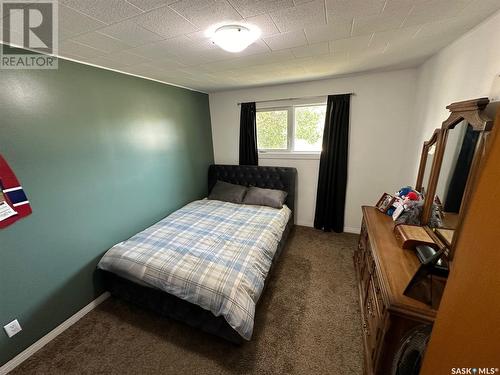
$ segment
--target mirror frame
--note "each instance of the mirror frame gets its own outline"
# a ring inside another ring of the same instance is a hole
[[[430,139],[423,143],[422,151],[420,161],[415,188],[418,192],[422,193],[422,189],[423,179],[425,175],[426,166],[427,162],[429,149],[438,142],[439,135],[441,131],[441,128],[436,128],[433,133]],[[436,146],[435,155],[437,152],[437,144]],[[431,166],[431,173],[432,171],[432,164]]]
[[[474,132],[479,132],[479,134],[461,203],[458,221],[448,255],[448,259],[452,260],[455,247],[460,235],[460,231],[465,216],[472,191],[482,159],[485,153],[487,135],[491,130],[493,126],[493,120],[488,117],[483,111],[489,103],[489,99],[485,97],[482,98],[453,103],[445,107],[451,112],[449,116],[442,124],[441,131],[438,135],[436,150],[436,154],[433,161],[428,190],[425,197],[433,197],[430,199],[425,199],[421,221],[423,226],[427,226],[430,220],[434,199],[447,141],[449,131],[453,129],[464,120],[471,125]]]

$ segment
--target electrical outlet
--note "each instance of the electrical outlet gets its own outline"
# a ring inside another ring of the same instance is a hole
[[[22,329],[17,319],[16,319],[4,326],[4,329],[8,337],[10,338],[12,337],[22,330]]]

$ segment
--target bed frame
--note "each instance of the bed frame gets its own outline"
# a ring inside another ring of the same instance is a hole
[[[226,321],[222,316],[216,317],[209,311],[166,292],[137,284],[109,272],[100,270],[103,276],[105,288],[114,296],[153,311],[163,316],[175,319],[206,332],[220,337],[236,344],[241,344],[244,340]],[[296,168],[228,165],[210,165],[208,173],[208,191],[210,192],[217,180],[247,186],[252,186],[282,190],[288,193],[285,204],[292,210],[292,214],[280,241],[264,286],[264,290],[276,263],[284,247],[294,222],[293,216],[295,204],[296,178],[297,174]]]

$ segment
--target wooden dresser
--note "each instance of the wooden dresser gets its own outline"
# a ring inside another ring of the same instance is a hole
[[[404,290],[420,264],[413,251],[400,248],[393,233],[394,224],[392,218],[380,212],[374,207],[364,206],[362,227],[358,247],[354,255],[354,263],[358,281],[364,341],[365,362],[364,367],[365,374],[389,375],[393,358],[402,338],[413,327],[422,323],[433,323],[437,312],[425,304],[402,295]]]

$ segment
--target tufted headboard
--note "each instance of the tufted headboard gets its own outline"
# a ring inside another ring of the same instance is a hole
[[[294,213],[297,170],[295,168],[285,167],[257,166],[233,165],[210,165],[208,173],[208,191],[210,192],[217,180],[240,185],[282,190],[287,192],[286,204]]]

